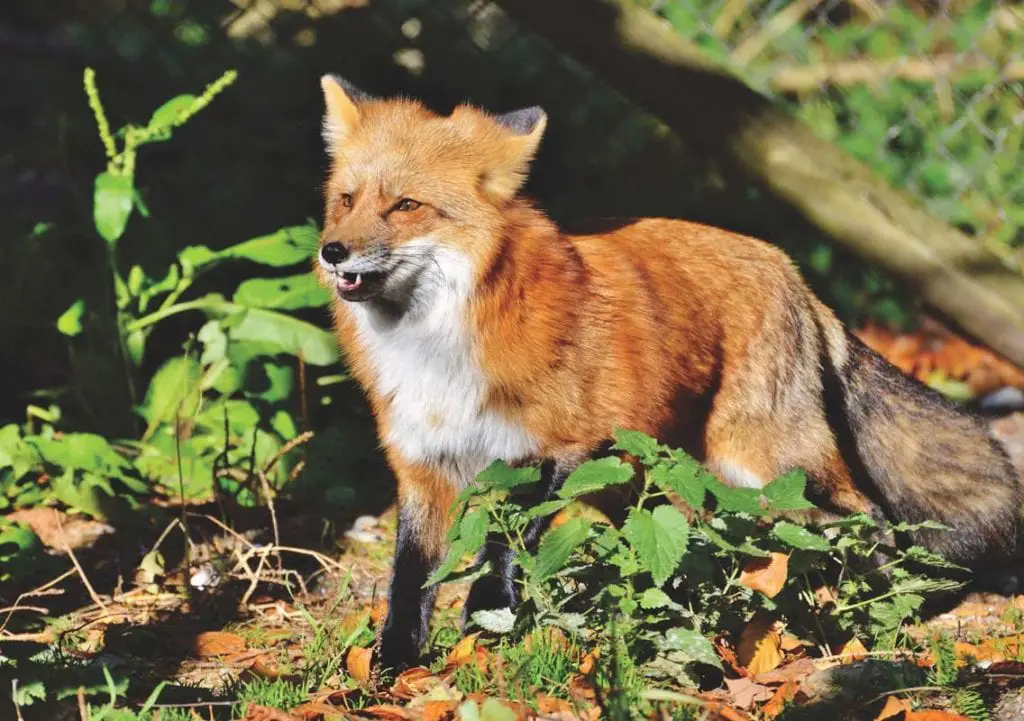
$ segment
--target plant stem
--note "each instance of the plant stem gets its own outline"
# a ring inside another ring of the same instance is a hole
[[[237,307],[235,304],[221,300],[199,299],[164,307],[137,319],[126,325],[125,330],[130,333],[140,329],[145,328],[173,315],[188,311],[219,307],[225,310],[229,310]]]

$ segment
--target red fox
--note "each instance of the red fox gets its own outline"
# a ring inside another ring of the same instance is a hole
[[[416,660],[425,639],[435,593],[421,586],[444,554],[450,509],[456,494],[493,461],[542,463],[538,500],[554,494],[569,473],[621,428],[639,430],[695,455],[728,484],[758,488],[789,469],[807,471],[812,502],[831,512],[863,512],[894,520],[943,522],[955,531],[924,531],[915,539],[963,564],[1003,558],[1016,547],[1023,490],[1009,459],[980,419],[905,376],[851,336],[832,312],[811,293],[787,255],[765,242],[703,225],[668,219],[638,219],[592,235],[567,235],[518,194],[546,126],[546,114],[536,106],[497,116],[463,104],[445,118],[408,99],[374,99],[334,75],[321,79],[326,105],[323,133],[331,160],[317,273],[333,294],[333,320],[350,369],[369,397],[383,447],[398,484],[399,526],[388,613],[375,655],[380,666],[397,670]],[[493,571],[473,584],[464,612],[513,606],[517,600],[511,554],[496,539],[482,551]],[[535,543],[548,524],[538,520],[527,541]]]

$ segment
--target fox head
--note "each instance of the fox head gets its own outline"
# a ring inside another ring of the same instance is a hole
[[[526,179],[529,164],[537,149],[547,122],[542,108],[533,107],[495,116],[468,105],[457,106],[448,117],[437,115],[414,100],[372,98],[338,77],[328,75],[321,79],[326,109],[322,131],[332,163],[325,189],[325,216],[318,261],[322,280],[335,288],[341,300],[353,302],[381,298],[396,304],[414,298],[417,292],[453,273],[471,277],[475,269],[483,268],[496,251],[501,230],[502,210],[512,201]]]

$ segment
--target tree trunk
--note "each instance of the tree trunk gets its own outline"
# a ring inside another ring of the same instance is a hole
[[[535,30],[618,90],[660,118],[687,142],[742,172],[780,197],[836,242],[912,286],[928,304],[967,332],[1024,367],[1024,276],[983,245],[937,219],[830,142],[818,137],[798,120],[703,56],[701,51],[676,34],[669,24],[630,0],[496,0],[510,16]]]

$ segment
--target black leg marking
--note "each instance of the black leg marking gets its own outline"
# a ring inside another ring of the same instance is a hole
[[[515,552],[508,547],[506,538],[498,534],[491,534],[478,558],[478,564],[489,560],[492,571],[474,582],[463,610],[463,627],[469,625],[473,612],[489,609],[514,608],[519,601],[518,588],[519,569],[515,564]],[[554,498],[568,476],[579,464],[579,460],[567,461],[548,460],[541,465],[541,480],[518,493],[513,493],[512,500],[524,507],[531,507]],[[533,519],[523,533],[527,550],[532,552],[536,547],[540,537],[549,526],[553,516]]]
[[[425,553],[415,528],[405,512],[399,512],[396,548],[389,598],[388,613],[381,633],[376,655],[377,662],[380,668],[397,672],[415,663],[427,638],[429,622],[433,609],[437,591],[436,585],[426,589],[422,587],[430,573],[437,567],[439,560],[437,556]]]

